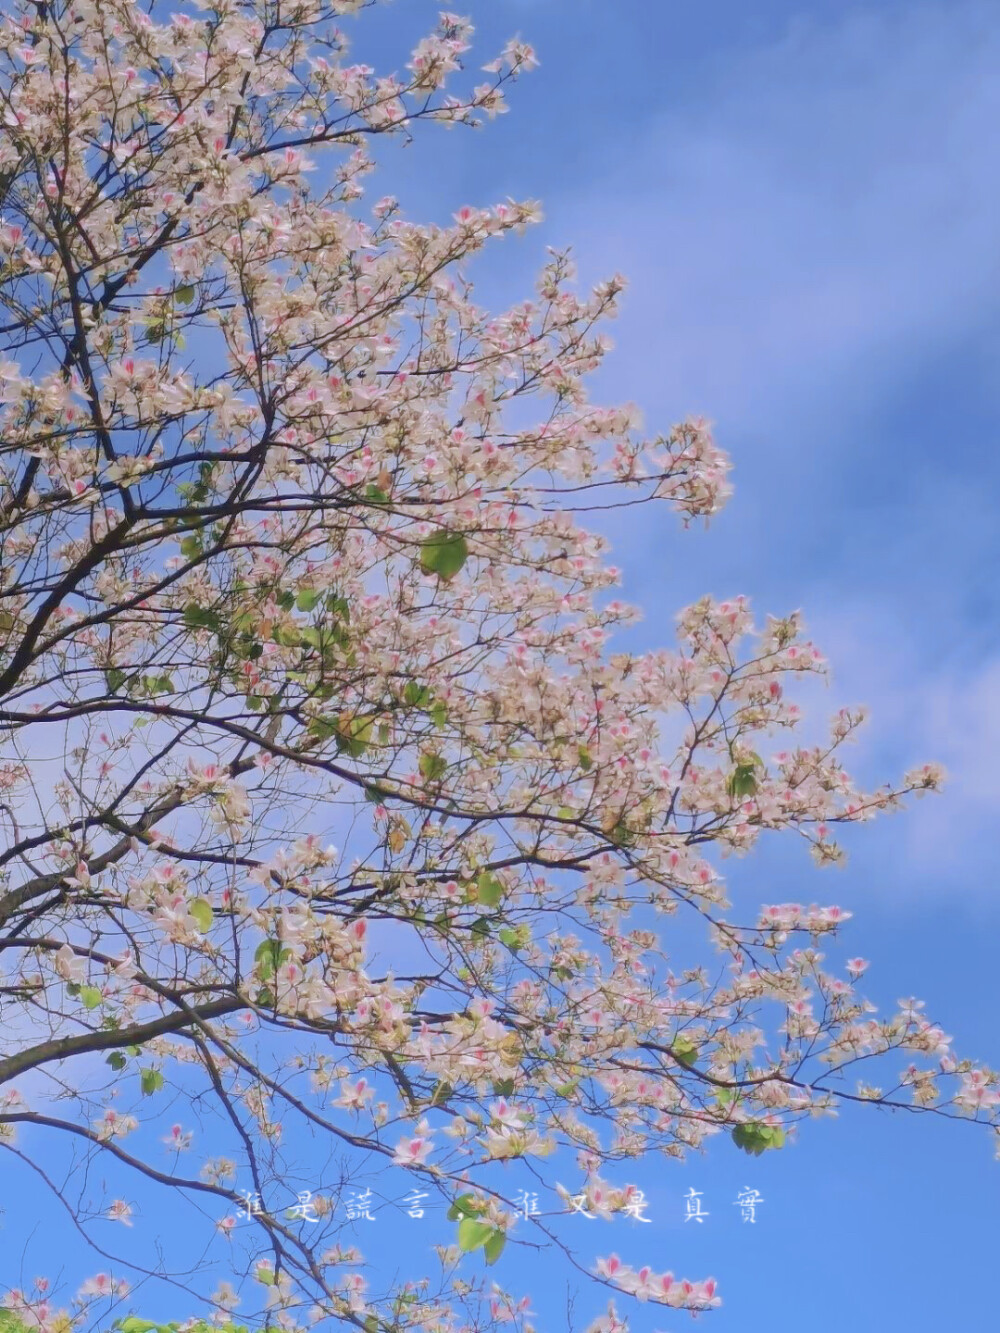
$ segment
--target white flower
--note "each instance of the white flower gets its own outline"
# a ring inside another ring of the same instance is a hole
[[[193,1131],[184,1131],[180,1124],[174,1124],[169,1134],[162,1137],[161,1141],[169,1147],[177,1151],[184,1151],[191,1147],[193,1136]]]
[[[138,1120],[133,1116],[117,1112],[112,1108],[108,1108],[103,1116],[93,1122],[94,1128],[98,1139],[105,1141],[118,1137],[122,1137],[138,1127]]]
[[[55,967],[60,976],[69,982],[79,984],[85,980],[86,974],[86,960],[77,955],[68,944],[64,944],[55,955]]]
[[[129,1290],[129,1284],[123,1279],[116,1279],[106,1273],[99,1273],[94,1276],[85,1280],[79,1289],[78,1296],[83,1297],[92,1295],[101,1297],[126,1296]]]
[[[398,1142],[394,1153],[393,1162],[398,1165],[409,1166],[424,1165],[433,1145],[431,1138],[419,1135],[411,1137],[405,1137]]]
[[[232,1285],[227,1281],[220,1281],[219,1285],[211,1298],[214,1303],[227,1309],[233,1309],[240,1303],[240,1299]]]
[[[106,1215],[108,1219],[119,1221],[130,1228],[133,1225],[131,1219],[133,1211],[132,1207],[124,1200],[119,1199],[112,1202]]]

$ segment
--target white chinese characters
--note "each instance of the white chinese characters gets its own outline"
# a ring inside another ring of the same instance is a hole
[[[734,1203],[741,1208],[743,1222],[756,1223],[756,1208],[763,1200],[758,1190],[745,1187]]]
[[[372,1187],[358,1188],[348,1186],[336,1201],[314,1195],[309,1189],[298,1192],[296,1204],[286,1207],[285,1215],[289,1220],[317,1224],[331,1213],[334,1218],[349,1222],[375,1222],[376,1204]],[[633,1185],[629,1185],[618,1193],[611,1208],[602,1192],[590,1193],[583,1191],[573,1194],[559,1186],[564,1215],[580,1215],[588,1221],[600,1219],[610,1221],[619,1216],[648,1225],[655,1219],[647,1215],[650,1206],[644,1191]],[[429,1192],[413,1188],[399,1200],[388,1206],[415,1220],[424,1219],[429,1206]],[[759,1190],[745,1185],[733,1203],[739,1208],[741,1222],[754,1224],[757,1220],[757,1209],[765,1201]],[[685,1223],[693,1221],[701,1226],[712,1215],[704,1205],[705,1193],[690,1187],[683,1196]],[[540,1192],[521,1188],[509,1202],[526,1221],[541,1216]],[[242,1202],[240,1214],[244,1220],[269,1216],[259,1191],[244,1189],[237,1193]],[[231,1217],[221,1225],[231,1227],[236,1221]]]

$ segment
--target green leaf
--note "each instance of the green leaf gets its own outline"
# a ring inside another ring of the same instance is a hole
[[[313,716],[307,724],[307,732],[320,740],[328,740],[331,736],[339,735],[339,723],[337,719],[326,716]]]
[[[273,976],[277,969],[290,955],[290,950],[283,947],[278,940],[265,940],[257,948],[255,952],[255,962],[258,967],[258,973],[262,980],[266,980]]]
[[[727,784],[727,789],[731,797],[738,800],[754,795],[757,791],[756,766],[754,762],[748,763],[738,763],[730,775]]]
[[[466,1193],[459,1196],[448,1209],[447,1216],[448,1220],[458,1220],[462,1218],[476,1218],[483,1209],[483,1205],[471,1193]]]
[[[89,985],[82,985],[80,989],[79,996],[87,1010],[93,1010],[102,1002],[102,994],[99,988]]]
[[[189,560],[194,559],[201,555],[203,551],[201,537],[195,534],[192,534],[185,537],[180,544],[180,550],[182,555]]]
[[[780,1149],[785,1143],[785,1131],[778,1126],[768,1126],[755,1121],[750,1121],[735,1126],[732,1132],[732,1138],[735,1145],[751,1155],[758,1156],[768,1149]]]
[[[453,1085],[446,1081],[440,1081],[434,1089],[429,1103],[433,1107],[441,1104],[447,1101],[452,1095],[454,1091]]]
[[[105,677],[108,689],[111,693],[115,693],[124,685],[126,678],[126,673],[118,668],[109,668],[105,673]]]
[[[680,1036],[674,1040],[671,1049],[672,1053],[677,1062],[686,1067],[691,1067],[698,1053],[698,1046],[687,1037]]]
[[[732,1132],[732,1140],[736,1146],[751,1155],[758,1156],[764,1151],[767,1145],[756,1126],[752,1124],[742,1124],[735,1127]]]
[[[429,714],[437,729],[443,729],[447,721],[448,711],[444,702],[440,700],[436,700],[429,709]]]
[[[193,284],[182,284],[175,289],[174,294],[174,298],[176,303],[183,306],[187,306],[193,303],[197,292]]]
[[[459,1222],[458,1235],[458,1246],[464,1252],[471,1252],[483,1246],[494,1233],[494,1229],[490,1224],[471,1217],[465,1217]]]
[[[106,1063],[115,1071],[120,1071],[126,1067],[127,1061],[126,1056],[120,1052],[114,1052],[107,1057]]]
[[[374,718],[361,716],[350,717],[343,716],[339,721],[336,741],[338,752],[345,753],[354,759],[362,757],[369,745],[374,724]]]
[[[208,900],[203,897],[196,897],[189,905],[189,913],[195,920],[201,933],[207,933],[211,928],[214,918],[214,911]]]
[[[321,599],[322,594],[316,590],[308,589],[302,589],[298,592],[295,602],[296,607],[303,612],[310,612],[314,609]]]
[[[523,946],[520,932],[516,929],[504,928],[499,931],[499,938],[501,942],[513,952],[517,952]]]
[[[161,1072],[151,1067],[141,1070],[141,1091],[144,1096],[149,1096],[154,1094],[164,1086],[164,1078]]]
[[[470,928],[472,935],[477,938],[488,938],[490,934],[491,923],[488,917],[480,916],[474,920]]]
[[[587,747],[580,745],[578,748],[578,759],[580,767],[586,772],[590,770],[593,766],[593,760]]]
[[[447,581],[456,575],[463,567],[468,557],[468,548],[464,534],[443,530],[426,537],[421,546],[420,566],[425,574],[437,574],[440,579]]]
[[[515,1091],[515,1083],[513,1078],[505,1078],[507,1079],[498,1080],[493,1083],[493,1090],[495,1095],[504,1097],[508,1097],[513,1095]]]
[[[634,846],[636,839],[636,835],[623,820],[619,820],[607,835],[610,841],[615,845],[621,847],[625,847]]]
[[[496,907],[502,899],[504,890],[503,886],[499,879],[489,872],[484,871],[479,875],[477,883],[477,891],[478,901],[486,907]]]
[[[377,505],[384,505],[389,503],[390,496],[379,487],[373,484],[369,484],[366,489],[364,495],[365,500],[370,504]]]
[[[443,777],[447,770],[448,766],[447,760],[442,756],[431,752],[425,752],[419,757],[418,766],[421,774],[427,781],[436,781]]]
[[[191,629],[208,628],[214,630],[218,630],[220,626],[220,619],[218,613],[208,608],[202,607],[195,603],[190,603],[184,607],[183,621],[186,628]]]
[[[150,1333],[148,1331],[157,1327],[154,1322],[142,1319],[135,1316],[131,1316],[119,1321],[116,1325],[121,1331],[121,1333]]]
[[[432,692],[430,688],[414,680],[410,680],[406,684],[403,691],[403,698],[405,703],[411,706],[424,708],[429,705],[432,699]]]
[[[487,1265],[492,1265],[498,1260],[504,1249],[506,1242],[506,1233],[500,1229],[495,1229],[484,1245],[484,1254]]]

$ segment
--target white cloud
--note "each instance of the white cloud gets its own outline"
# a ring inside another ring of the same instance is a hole
[[[702,410],[727,420],[760,413],[763,432],[781,429],[775,414],[815,412],[817,395],[843,410],[845,394],[862,403],[873,375],[902,370],[920,347],[944,340],[997,301],[999,270],[995,208],[1000,148],[994,128],[1000,115],[1000,26],[994,6],[953,1],[894,13],[846,13],[835,22],[803,21],[777,46],[721,56],[705,80],[701,102],[686,101],[647,125],[631,146],[623,144],[613,171],[548,204],[555,220],[567,229],[589,274],[616,263],[634,280],[620,341],[642,371],[629,388],[647,406]]]
[[[904,768],[930,759],[944,764],[949,778],[942,793],[914,803],[891,837],[903,860],[893,881],[902,887],[962,894],[971,887],[991,895],[995,893],[991,848],[1000,811],[1000,652],[978,658],[971,652],[941,656],[928,666],[926,646],[914,641],[891,606],[869,601],[852,603],[817,621],[817,639],[824,644],[833,643],[835,697],[869,704],[872,722],[858,750],[858,773],[869,783],[900,775]]]
[[[549,204],[549,214],[572,240],[587,278],[619,266],[633,280],[602,395],[635,397],[653,423],[698,410],[718,421],[720,442],[735,454],[737,496],[708,541],[662,533],[663,517],[614,525],[612,535],[630,596],[648,608],[652,639],[664,641],[663,612],[702,592],[750,592],[761,612],[801,605],[834,670],[832,691],[810,701],[810,724],[841,703],[867,703],[873,719],[851,761],[866,781],[882,781],[927,758],[945,763],[951,775],[946,792],[891,825],[892,869],[885,891],[964,887],[970,877],[991,888],[985,854],[1000,803],[1000,656],[974,592],[995,534],[995,514],[984,496],[988,458],[969,433],[959,398],[948,438],[882,436],[879,424],[924,371],[966,338],[974,338],[984,373],[999,344],[980,334],[1000,308],[1000,257],[995,234],[1000,163],[1000,16],[993,4],[951,2],[802,20],[780,43],[753,51],[728,49],[704,75],[701,99],[686,97],[622,147],[613,169]]]

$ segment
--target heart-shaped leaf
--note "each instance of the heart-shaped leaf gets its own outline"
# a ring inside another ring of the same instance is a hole
[[[459,1248],[465,1252],[471,1252],[483,1246],[494,1233],[494,1228],[488,1223],[467,1216],[459,1223],[458,1234],[458,1240]]]
[[[189,905],[189,913],[194,919],[201,933],[207,933],[213,924],[214,916],[214,911],[208,900],[203,897],[196,897]]]
[[[503,885],[497,877],[488,872],[484,872],[479,875],[477,882],[477,896],[479,903],[487,907],[496,907],[500,902],[503,896]]]
[[[456,575],[463,567],[468,557],[468,547],[464,534],[443,530],[426,537],[421,546],[420,566],[425,574],[435,574],[441,579],[447,581]]]
[[[161,1072],[152,1068],[146,1068],[141,1071],[141,1088],[143,1095],[152,1095],[164,1086],[164,1078]]]
[[[502,1253],[506,1243],[506,1233],[502,1230],[496,1229],[486,1242],[484,1248],[484,1254],[487,1265],[491,1265],[497,1261]]]

